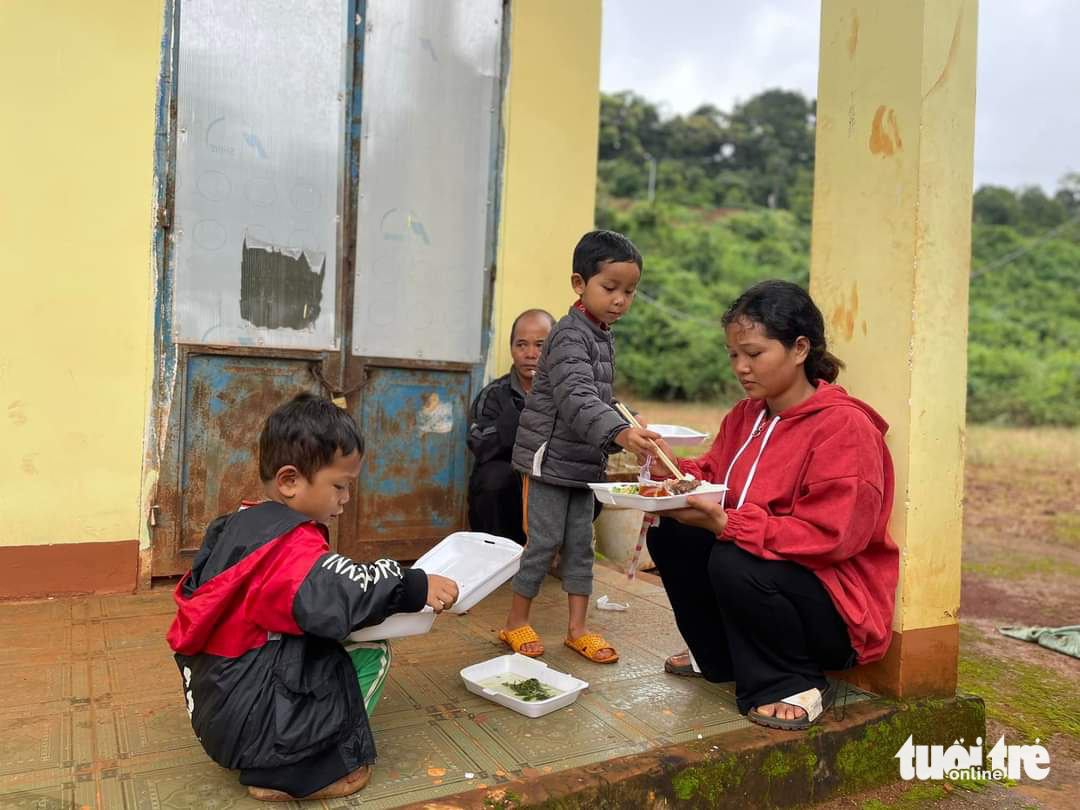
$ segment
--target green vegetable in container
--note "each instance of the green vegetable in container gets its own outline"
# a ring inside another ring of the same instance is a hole
[[[535,678],[531,678],[516,682],[503,682],[503,685],[510,689],[521,699],[525,701],[532,701],[543,700],[554,697],[554,693],[551,692]]]

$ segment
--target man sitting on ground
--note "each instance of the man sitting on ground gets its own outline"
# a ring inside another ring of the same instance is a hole
[[[521,478],[511,467],[511,456],[521,412],[535,376],[542,347],[554,323],[553,317],[543,309],[530,309],[520,314],[513,323],[510,337],[512,364],[510,372],[493,381],[481,391],[472,405],[468,445],[476,459],[468,488],[469,523],[472,530],[510,538],[521,544],[526,543],[522,523]]]

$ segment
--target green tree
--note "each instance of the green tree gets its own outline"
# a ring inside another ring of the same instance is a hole
[[[1020,206],[1015,194],[1009,189],[1004,187],[991,185],[984,185],[973,194],[973,218],[976,223],[991,225],[1003,225],[1016,226],[1020,220]]]
[[[789,208],[792,189],[796,184],[799,168],[812,170],[814,155],[815,104],[797,92],[776,89],[766,91],[735,107],[729,119],[728,135],[730,144],[728,160],[732,169],[749,172],[753,179],[752,196],[756,203],[770,207]]]
[[[743,289],[765,278],[783,278],[807,285],[813,189],[814,104],[796,93],[774,90],[758,95],[727,113],[709,105],[663,121],[655,104],[629,92],[603,97],[596,223],[628,234],[644,252],[645,267],[637,303],[618,327],[620,380],[641,395],[677,399],[734,399],[741,395],[728,368],[720,319],[726,307]],[[974,193],[969,324],[968,417],[974,421],[1080,426],[1080,174],[1068,174],[1051,197],[1036,186],[1015,190],[988,184]],[[648,174],[647,153],[657,160],[656,204],[644,203]]]
[[[601,94],[599,144],[599,157],[601,161],[620,158],[638,162],[643,161],[646,153],[654,152],[661,155],[664,137],[660,123],[660,117],[656,106],[632,92],[626,91],[614,94]]]
[[[1030,186],[1023,189],[1018,197],[1022,228],[1029,233],[1047,230],[1063,223],[1068,217],[1068,211],[1062,203],[1055,199],[1047,196],[1040,186]]]
[[[1061,178],[1059,182],[1059,187],[1054,199],[1058,202],[1072,215],[1080,213],[1080,173],[1068,173]]]

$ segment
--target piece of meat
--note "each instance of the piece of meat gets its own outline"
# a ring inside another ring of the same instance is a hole
[[[686,494],[695,490],[700,487],[701,481],[695,479],[677,480],[673,479],[664,483],[669,493],[673,495],[679,495]]]

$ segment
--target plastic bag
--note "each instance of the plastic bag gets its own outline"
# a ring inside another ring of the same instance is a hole
[[[622,603],[611,601],[606,594],[599,597],[596,601],[596,607],[601,610],[618,611],[626,611],[629,607],[629,603]]]

